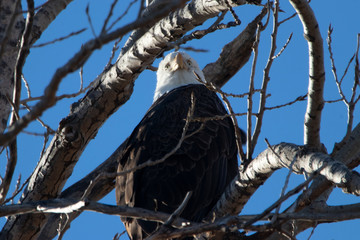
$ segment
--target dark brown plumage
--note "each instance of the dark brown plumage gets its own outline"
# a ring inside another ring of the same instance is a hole
[[[117,178],[116,185],[116,195],[118,204],[171,213],[180,205],[188,191],[193,191],[191,198],[180,216],[191,221],[199,222],[209,213],[220,197],[228,183],[236,176],[238,167],[237,154],[233,123],[229,117],[221,120],[211,120],[204,122],[203,128],[198,132],[185,140],[177,151],[162,163],[133,172]],[[191,93],[195,98],[195,106],[194,117],[210,117],[227,114],[226,110],[217,95],[201,84],[191,84],[179,87],[163,95],[155,101],[142,120],[134,130],[128,139],[123,155],[119,163],[118,171],[129,169],[149,160],[153,161],[161,158],[172,150],[177,145],[183,130],[187,114],[191,105]],[[143,239],[155,230],[160,224],[125,217],[123,220],[130,238],[134,240]],[[197,130],[201,127],[201,122],[190,122],[187,134]]]

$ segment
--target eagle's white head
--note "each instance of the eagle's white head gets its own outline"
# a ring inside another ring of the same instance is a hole
[[[200,69],[196,61],[192,58],[186,53],[182,52],[172,52],[165,57],[160,63],[157,72],[157,83],[154,96],[154,102],[165,93],[166,93],[178,87],[190,84],[201,84],[198,79],[199,77],[201,81],[206,81],[203,73]]]

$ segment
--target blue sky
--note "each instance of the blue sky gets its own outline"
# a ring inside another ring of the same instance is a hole
[[[89,4],[89,11],[95,31],[99,33],[112,1],[73,1],[45,31],[38,43],[47,42],[83,28],[89,28],[84,33],[46,47],[32,49],[24,68],[25,76],[30,85],[32,96],[40,96],[57,68],[66,63],[81,46],[84,42],[93,38],[84,8]],[[143,116],[151,104],[156,81],[156,73],[146,70],[136,79],[134,92],[130,100],[108,119],[94,140],[90,142],[80,159],[65,187],[69,186],[86,175],[103,161],[123,142]],[[325,100],[339,99],[339,95],[332,74],[326,42],[327,31],[330,23],[333,27],[333,49],[338,75],[342,74],[350,58],[354,54],[356,46],[356,34],[360,32],[359,17],[360,0],[349,0],[342,4],[335,0],[321,1],[312,0],[311,5],[316,15],[324,41],[326,79],[324,95]],[[274,106],[288,102],[307,92],[308,76],[308,57],[307,44],[303,37],[302,26],[297,17],[281,25],[278,36],[278,52],[293,31],[293,38],[281,57],[276,59],[271,70],[271,79],[268,90],[271,95],[267,100],[267,106]],[[254,156],[266,149],[265,137],[272,144],[287,142],[303,145],[303,125],[306,102],[301,102],[285,108],[266,112],[262,130]],[[201,67],[216,60],[220,53],[222,46],[237,36],[246,25],[261,9],[255,6],[243,6],[235,9],[242,23],[239,27],[218,31],[199,40],[190,41],[186,46],[208,50],[204,53],[189,52],[198,62]],[[115,233],[124,231],[124,229],[119,217],[87,212],[83,214],[71,224],[71,228],[65,233],[64,239],[112,239]],[[325,104],[322,119],[321,139],[330,153],[335,142],[341,141],[346,129],[347,113],[344,103]],[[262,211],[279,197],[288,170],[281,170],[273,175],[255,194],[244,209],[243,214],[254,214]],[[23,181],[29,176],[38,162],[43,142],[43,138],[22,134],[19,137],[19,159],[15,174],[15,178],[21,173]],[[321,225],[316,229],[312,239],[357,239],[359,220],[347,222]],[[94,53],[84,66],[84,84],[87,85],[101,73],[111,54],[112,42]],[[53,108],[44,113],[42,119],[54,129],[57,129],[59,121],[69,114],[70,104],[81,97],[62,100]],[[247,93],[251,65],[249,63],[224,86],[223,91],[235,93]],[[261,86],[262,72],[269,53],[271,25],[262,34],[259,50],[259,57],[255,81],[255,89]],[[76,92],[80,87],[79,73],[75,72],[64,79],[60,87],[59,94]],[[342,204],[359,202],[358,198],[343,193],[337,188],[330,197],[329,204]],[[136,18],[139,4],[135,3],[128,15],[116,26],[121,26]],[[287,1],[281,1],[281,9],[286,12],[280,14],[280,20],[290,16],[294,11]],[[352,67],[343,83],[349,97],[354,74]],[[246,100],[236,99],[232,101],[236,112],[246,112]],[[25,130],[41,133],[45,130],[35,121]],[[291,175],[289,188],[294,187],[303,180],[302,176]],[[129,1],[120,1],[115,11],[117,17],[127,6]],[[113,191],[100,202],[115,204],[115,196]],[[297,237],[306,240],[310,233],[310,229]],[[246,125],[246,120],[244,116],[238,120],[243,129]],[[0,167],[4,168],[5,156],[0,155]],[[359,108],[355,113],[355,124],[359,122]],[[210,20],[198,29],[204,29],[214,21]],[[224,22],[233,20],[228,13]],[[124,37],[119,46],[123,45],[127,37]],[[1,227],[6,220],[2,218],[0,223]],[[256,94],[253,102],[258,103]],[[24,89],[23,98],[27,97]],[[158,65],[158,59],[153,66]],[[39,0],[36,5],[42,4]],[[128,239],[125,235],[122,239]]]

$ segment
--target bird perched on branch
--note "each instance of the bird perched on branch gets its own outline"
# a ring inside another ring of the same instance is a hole
[[[168,55],[160,62],[157,74],[157,82],[153,104],[127,140],[122,156],[119,162],[118,172],[132,170],[127,174],[118,176],[116,180],[116,195],[118,204],[147,209],[171,214],[179,207],[188,192],[192,192],[190,199],[182,210],[180,217],[192,221],[199,222],[208,215],[232,179],[236,176],[238,167],[236,142],[233,121],[228,117],[224,117],[227,113],[221,101],[216,94],[199,81],[206,81],[196,61],[187,54],[182,52],[173,52]],[[133,240],[144,239],[160,227],[160,223],[131,218],[122,218],[129,236]]]

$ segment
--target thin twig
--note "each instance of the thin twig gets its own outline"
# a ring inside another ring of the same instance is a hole
[[[32,131],[23,130],[22,133],[33,136],[43,137],[45,134],[44,133],[30,132]]]
[[[311,232],[308,238],[306,239],[309,240],[310,240],[315,231],[316,228],[318,224],[317,221],[314,227],[313,227]]]
[[[108,62],[105,67],[104,69],[108,69],[112,64],[112,60],[114,59],[116,51],[120,48],[118,46],[120,42],[122,39],[122,37],[121,37],[117,40],[116,40],[114,44],[112,49],[110,58],[109,58]]]
[[[16,182],[15,189],[13,192],[11,199],[11,203],[13,204],[14,200],[14,196],[15,197],[17,192],[18,192],[21,180],[21,174],[19,174],[19,176]],[[5,204],[5,201],[7,200],[5,200],[3,204]]]
[[[125,230],[121,233],[116,233],[114,237],[113,236],[113,240],[120,240],[120,237],[124,235],[125,233],[126,235],[126,230]]]
[[[101,30],[101,34],[105,33],[106,32],[106,28],[109,21],[113,14],[114,9],[118,1],[119,0],[114,0],[112,4],[111,5],[109,12],[104,22],[103,26]]]
[[[238,24],[234,22],[230,22],[226,24],[222,24],[220,23],[224,18],[226,14],[226,10],[219,15],[215,21],[209,28],[202,30],[196,30],[191,33],[172,43],[168,43],[168,48],[174,48],[175,46],[179,47],[179,46],[184,44],[191,40],[196,39],[200,39],[206,35],[215,31],[232,27],[238,26]]]
[[[263,212],[252,219],[246,222],[247,223],[243,226],[245,227],[249,226],[256,222],[260,220],[267,215],[280,204],[286,200],[290,197],[302,190],[305,187],[313,180],[315,176],[317,176],[322,169],[325,168],[326,164],[324,164],[321,168],[314,172],[307,180],[300,184],[296,187],[291,190],[281,197],[279,199],[266,209]]]
[[[77,31],[71,33],[65,36],[61,37],[58,38],[47,42],[31,46],[33,47],[31,48],[38,48],[46,46],[63,40],[67,39],[71,37],[79,34],[85,31],[86,30],[88,29],[86,28],[82,28],[84,29],[81,29]]]
[[[225,0],[225,2],[227,6],[228,7],[231,14],[235,20],[235,22],[238,26],[239,24],[240,26],[241,22],[239,18],[233,9],[230,5],[228,1],[229,0]]]
[[[132,0],[134,1],[130,2],[127,8],[122,15],[121,15],[115,20],[113,22],[108,28],[107,30],[106,28],[106,32],[110,31],[114,26],[116,24],[120,21],[121,21],[122,18],[127,15],[129,11],[133,4],[134,4],[139,0]]]
[[[241,161],[245,162],[246,156],[244,152],[243,153],[242,145],[241,134],[237,119],[229,100],[227,98],[225,94],[216,86],[211,82],[203,82],[198,74],[194,71],[193,72],[193,73],[198,81],[202,83],[208,88],[212,91],[219,93],[222,99],[230,114],[230,117],[233,123],[234,127],[236,142],[237,147],[239,156]]]
[[[45,3],[38,5],[40,6],[34,7],[34,11],[36,11],[43,7],[43,6],[47,4],[47,2],[43,2]],[[19,12],[16,13],[18,14],[25,14],[29,13],[30,10],[28,9],[24,9],[26,10],[23,10]]]
[[[9,97],[10,96],[5,95],[6,98],[9,104],[11,105],[12,109],[16,109],[16,107],[14,103]],[[14,120],[14,121],[20,119],[20,117],[18,111],[12,111],[12,113],[15,119]]]
[[[42,148],[40,154],[40,158],[41,160],[46,150],[46,146],[48,141],[49,141],[49,137],[51,133],[49,130],[44,134],[44,139]]]
[[[187,204],[191,197],[192,193],[190,190],[185,196],[184,200],[182,202],[179,206],[170,216],[167,220],[159,229],[146,239],[147,240],[152,240],[157,239],[158,235],[159,235],[165,232],[173,223],[180,215],[183,211],[187,205]]]
[[[324,100],[324,103],[331,103],[329,104],[333,103],[342,102],[343,100],[341,97],[340,99],[332,100]]]
[[[336,84],[338,88],[339,93],[342,99],[347,106],[348,102],[342,90],[341,83],[342,85],[342,80],[343,80],[347,72],[349,67],[355,56],[354,54],[348,63],[348,64],[340,81],[338,78],[335,62],[333,55],[332,48],[331,42],[332,44],[332,39],[331,35],[333,31],[333,29],[330,23],[328,30],[328,35],[327,39],[329,55],[331,61],[331,65],[333,74]]]
[[[279,27],[278,23],[279,1],[275,0],[274,4],[275,6],[273,12],[273,30],[271,36],[271,46],[269,55],[268,60],[265,67],[263,71],[263,78],[260,95],[260,100],[258,113],[253,133],[252,140],[252,144],[250,150],[247,154],[251,157],[252,155],[259,137],[262,125],[266,102],[267,94],[267,87],[269,80],[270,82],[270,78],[269,76],[271,67],[274,60],[273,57],[275,55],[277,38],[278,27]]]
[[[279,57],[283,52],[286,48],[290,42],[292,38],[293,34],[294,33],[291,33],[286,42],[279,52],[279,53],[272,57],[274,58],[274,59]]]
[[[244,162],[246,159],[246,157],[243,151],[242,146],[241,134],[237,119],[235,116],[235,114],[231,105],[230,102],[225,95],[220,92],[219,93],[228,110],[230,114],[231,119],[235,127],[235,130],[236,142],[239,155],[241,161]],[[212,83],[210,83],[210,84],[216,92],[219,89]]]
[[[254,55],[251,67],[250,81],[249,84],[249,93],[247,99],[247,147],[246,158],[248,161],[251,160],[252,138],[252,120],[253,114],[252,116],[253,108],[253,100],[255,75],[257,63],[258,53],[258,47],[260,39],[260,34],[263,28],[262,27],[261,23],[260,22],[257,26],[256,36],[255,39],[252,49]]]
[[[288,21],[298,15],[297,14],[296,12],[294,13],[290,16],[281,21],[278,22],[278,24],[279,26],[284,23]]]
[[[91,17],[89,13],[90,4],[88,3],[87,7],[86,7],[85,11],[88,21],[89,24],[93,35],[95,38],[97,37],[94,27],[92,23]]]
[[[59,224],[57,231],[58,231],[57,240],[61,240],[62,239],[65,232],[66,231],[64,231],[69,221],[69,215],[66,213],[62,213],[60,216],[61,221],[60,219]]]
[[[31,92],[30,87],[27,81],[24,76],[25,75],[22,75],[22,79],[26,88],[28,97],[29,99],[31,96]]]
[[[359,81],[359,76],[358,72],[359,66],[359,61],[358,57],[359,49],[359,34],[357,40],[357,47],[355,53],[351,58],[348,63],[341,79],[339,81],[337,74],[335,65],[335,61],[333,56],[332,47],[331,42],[332,44],[332,37],[333,28],[329,24],[328,32],[328,36],[327,40],[329,53],[332,67],[332,70],[336,84],[338,88],[338,91],[341,97],[341,99],[345,104],[347,108],[347,117],[348,115],[347,124],[347,129],[345,135],[341,141],[338,145],[342,145],[347,141],[350,136],[353,126],[354,114],[355,106],[359,99],[360,99],[360,95],[356,98],[357,92],[357,88]],[[345,76],[351,64],[355,58],[355,66],[354,83],[352,89],[352,94],[349,101],[346,97],[343,91],[342,87],[342,83]]]
[[[29,176],[21,186],[20,188],[16,188],[13,193],[12,195],[13,196],[9,198],[4,201],[3,204],[5,204],[11,201],[12,203],[13,201],[13,200],[18,194],[22,192],[23,189],[29,181],[31,176]],[[20,176],[19,177],[20,179]]]
[[[80,89],[78,92],[69,94],[63,94],[59,96],[56,96],[55,99],[56,102],[66,98],[73,98],[78,96],[84,93],[93,86],[91,82],[87,87],[83,88],[82,89],[82,85],[81,87],[83,81],[81,80],[80,83]],[[44,96],[40,96],[38,97],[33,97],[25,99],[24,99],[20,101],[21,105],[26,106],[28,102],[41,100],[43,97]],[[82,78],[82,74],[80,70],[80,79],[83,79]]]
[[[230,114],[230,113],[228,114],[221,115],[217,115],[210,117],[197,117],[192,119],[193,122],[200,122],[213,121],[222,120],[229,117],[234,116],[245,116],[248,114],[246,113],[236,113]]]
[[[359,95],[356,100],[357,90],[357,88],[359,84],[359,58],[360,38],[360,34],[358,34],[357,37],[357,47],[355,53],[356,59],[355,57],[354,76],[354,81],[352,89],[352,94],[349,102],[348,109],[348,120],[346,136],[345,140],[346,139],[347,140],[351,133],[353,124],[354,116],[355,105],[358,100],[359,100],[360,96],[360,95]]]
[[[287,103],[271,107],[265,107],[265,110],[272,110],[284,107],[289,106],[297,102],[306,100],[307,96],[307,93],[306,95],[300,96],[298,97],[294,100]],[[338,101],[337,99],[336,101]]]
[[[41,120],[40,117],[36,118],[36,119],[47,131],[48,132],[50,133],[48,134],[54,134],[55,132],[55,130],[54,130],[48,125]],[[22,104],[30,113],[31,109],[26,103],[25,103]],[[40,134],[40,136],[44,136],[44,134]],[[25,132],[24,130],[23,132]]]

